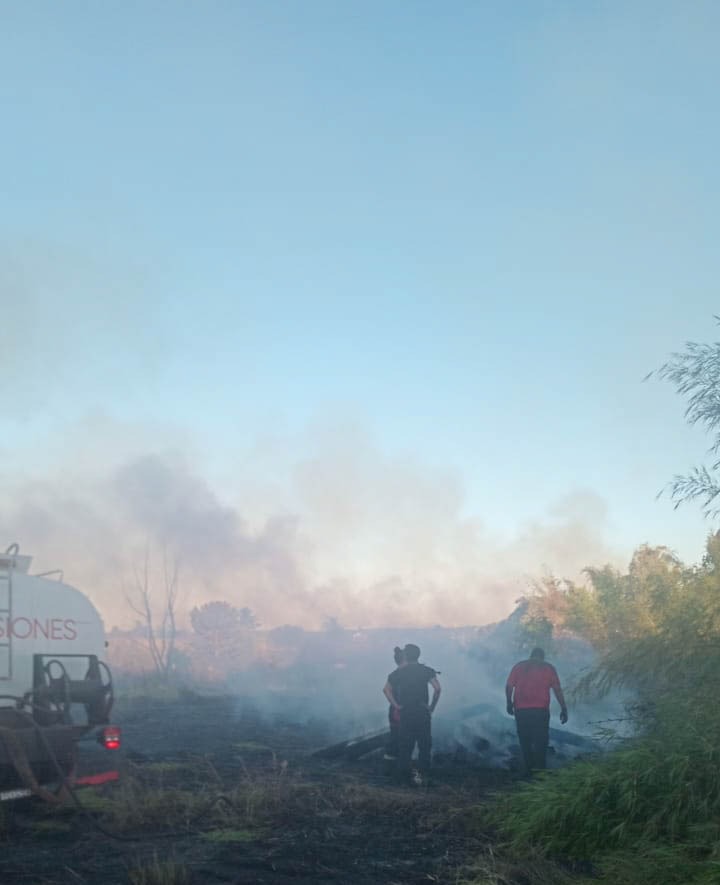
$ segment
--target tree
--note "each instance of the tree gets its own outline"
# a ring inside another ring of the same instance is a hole
[[[531,649],[537,646],[543,647],[546,653],[551,653],[553,639],[557,632],[564,630],[567,613],[567,582],[562,582],[551,575],[547,575],[541,580],[534,582],[531,594],[518,600],[518,645],[520,651],[530,653]]]
[[[156,670],[161,677],[167,678],[172,662],[177,631],[176,622],[176,612],[179,590],[179,563],[176,556],[171,563],[168,558],[167,550],[163,550],[161,602],[156,601],[158,594],[151,578],[150,557],[149,549],[146,548],[142,571],[138,571],[137,567],[133,567],[134,583],[131,589],[123,588],[123,594],[130,608],[140,617],[150,653]]]
[[[255,653],[255,643],[253,632],[260,622],[250,608],[244,607],[239,609],[225,601],[211,601],[199,607],[193,608],[190,613],[191,624],[200,641],[196,647],[199,659],[204,662],[206,676],[221,677],[229,668],[247,664],[252,660]]]
[[[520,615],[520,636],[524,647],[549,641],[554,635],[568,633],[586,640],[602,654],[622,643],[630,643],[639,638],[656,634],[667,611],[684,580],[684,567],[668,548],[642,545],[634,553],[626,575],[611,566],[585,569],[586,584],[579,584],[566,580],[562,581],[550,576],[535,584],[533,594],[521,600]]]
[[[688,474],[675,476],[669,485],[670,495],[676,508],[686,501],[700,500],[705,517],[711,518],[720,514],[718,499],[720,492],[720,416],[720,342],[709,344],[687,342],[684,351],[672,354],[670,359],[655,373],[650,373],[648,378],[655,374],[673,384],[679,394],[688,400],[685,417],[689,424],[701,426],[714,438],[708,454],[714,458],[709,468],[703,465],[693,467]]]
[[[672,599],[683,583],[683,566],[667,548],[642,545],[634,553],[626,575],[609,566],[585,569],[589,582],[587,586],[571,586],[568,591],[567,626],[590,641],[596,648],[605,651],[626,643],[631,645],[636,639],[657,635]]]
[[[255,629],[260,626],[260,621],[250,608],[244,607],[239,610],[238,615],[239,626],[246,629]]]
[[[222,601],[212,601],[199,607],[193,608],[190,613],[190,618],[193,629],[205,642],[211,657],[216,658],[227,651],[229,645],[236,635],[240,624],[240,612],[228,602]]]

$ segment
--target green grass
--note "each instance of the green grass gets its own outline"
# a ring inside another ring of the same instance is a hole
[[[39,837],[56,837],[61,835],[65,835],[71,832],[72,828],[71,824],[65,820],[41,819],[33,821],[32,828],[33,835]]]
[[[140,861],[133,867],[128,870],[128,880],[131,885],[191,885],[191,875],[186,867],[172,859],[163,860],[154,855],[151,861]]]
[[[114,800],[111,795],[99,791],[95,789],[85,789],[77,791],[76,795],[83,809],[89,812],[97,814],[108,814],[112,812],[114,805]]]
[[[641,742],[634,747],[618,751],[603,759],[579,762],[563,770],[547,774],[499,799],[495,822],[512,837],[513,845],[531,844],[541,840],[547,852],[579,857],[589,857],[611,848],[631,847],[639,840],[703,846],[720,840],[720,772],[690,748],[682,753],[662,752],[655,742]],[[703,826],[699,837],[697,826]]]
[[[158,787],[146,785],[132,778],[128,778],[113,795],[111,801],[99,808],[101,822],[111,830],[123,833],[138,831],[153,832],[164,832],[170,830],[188,830],[194,826],[195,819],[201,816],[212,800],[212,795],[209,791]]]
[[[639,842],[631,849],[618,850],[599,856],[598,861],[601,882],[617,885],[665,885],[716,885],[720,880],[720,864],[705,859],[693,858],[681,844],[674,843],[664,844],[657,842]]]
[[[600,880],[619,885],[652,885],[661,881],[666,885],[683,885],[720,881],[720,778],[714,741],[686,725],[682,729],[666,731],[637,741],[604,757],[576,763],[560,771],[549,772],[507,794],[498,796],[495,806],[487,813],[488,820],[497,826],[511,853],[540,849],[544,856],[588,860],[598,865]]]

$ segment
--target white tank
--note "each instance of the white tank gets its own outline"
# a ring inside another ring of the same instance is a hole
[[[0,555],[0,695],[21,696],[34,688],[35,655],[42,655],[45,664],[54,659],[60,662],[70,680],[84,680],[87,672],[89,655],[95,655],[100,660],[104,659],[105,643],[104,626],[99,614],[88,598],[75,588],[51,577],[28,575],[31,558],[12,551],[17,549],[14,544],[6,554]],[[13,705],[13,699],[0,698],[0,706]]]

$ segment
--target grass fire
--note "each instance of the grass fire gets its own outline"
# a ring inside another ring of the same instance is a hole
[[[0,169],[0,885],[720,885],[720,352],[717,283],[720,273],[719,1],[491,2],[400,0],[20,2],[0,4]]]

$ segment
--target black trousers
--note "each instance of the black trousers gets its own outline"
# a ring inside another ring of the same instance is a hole
[[[534,769],[546,769],[546,757],[549,740],[549,710],[540,708],[515,709],[516,727],[526,773],[530,773]]]
[[[418,768],[421,772],[428,772],[430,765],[432,740],[431,735],[431,714],[425,707],[417,708],[402,708],[400,716],[398,770],[401,775],[409,775],[411,767],[411,759],[416,743],[419,751]]]

